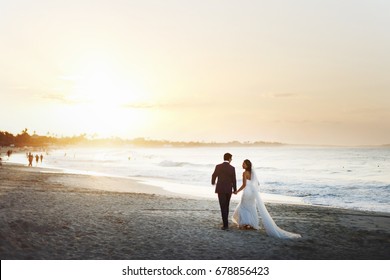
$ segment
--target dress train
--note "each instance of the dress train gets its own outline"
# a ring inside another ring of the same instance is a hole
[[[289,232],[278,227],[274,221],[266,208],[259,191],[257,187],[258,183],[257,179],[252,181],[247,179],[247,185],[244,190],[241,200],[239,204],[235,210],[232,218],[233,222],[240,226],[249,225],[256,229],[259,229],[259,220],[258,215],[261,217],[262,223],[267,235],[278,238],[285,239],[293,239],[302,237],[300,234]]]

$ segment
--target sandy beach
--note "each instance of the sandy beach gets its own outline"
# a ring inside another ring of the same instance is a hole
[[[362,259],[367,260],[390,259],[390,214],[298,205],[266,204],[275,221],[281,228],[301,234],[302,238],[298,240],[281,240],[268,237],[263,230],[240,230],[232,225],[229,231],[220,231],[221,221],[218,201],[184,198],[173,195],[155,187],[145,185],[130,179],[56,173],[44,173],[39,169],[7,164],[0,167],[0,256],[1,260],[14,259],[20,260],[29,259],[93,259],[130,259],[149,260],[156,259],[169,260],[180,259],[184,260],[247,259],[290,259],[297,260]],[[116,192],[99,190],[111,186],[122,187],[132,192]],[[231,215],[238,202],[232,202],[230,209]],[[210,185],[210,193],[215,190]]]

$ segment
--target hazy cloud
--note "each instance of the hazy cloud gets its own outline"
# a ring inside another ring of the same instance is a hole
[[[200,102],[199,102],[177,101],[179,102],[174,102],[154,103],[128,103],[122,106],[125,108],[132,109],[181,109],[196,108],[210,106],[211,104],[212,103]]]
[[[286,98],[299,97],[299,94],[291,93],[274,93],[272,96],[276,98]]]
[[[83,78],[79,76],[65,75],[61,75],[63,76],[59,76],[60,81],[61,80],[68,81],[76,81],[81,79]]]
[[[22,91],[29,90],[29,87],[25,86],[13,86],[9,87],[9,89],[14,90]]]
[[[121,107],[128,109],[150,109],[158,107],[156,104],[149,103],[129,103],[125,104]]]
[[[67,99],[66,97],[61,94],[48,94],[46,95],[42,95],[41,98],[55,101],[66,104],[75,104],[78,102],[71,100]]]
[[[350,114],[372,114],[385,113],[389,113],[389,108],[383,107],[363,107],[359,108],[353,108],[344,110],[345,113]]]
[[[283,124],[283,123],[287,124],[306,125],[339,125],[343,123],[344,122],[339,121],[327,120],[315,120],[304,119],[300,120],[275,120],[274,122],[279,124]]]
[[[296,93],[274,93],[271,92],[267,93],[261,94],[261,97],[268,98],[295,98],[302,97],[302,94]]]

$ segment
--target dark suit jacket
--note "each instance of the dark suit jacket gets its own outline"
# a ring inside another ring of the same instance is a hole
[[[217,178],[218,178],[215,190],[215,193],[231,193],[237,189],[236,184],[236,177],[235,168],[228,163],[229,162],[224,162],[224,163],[217,165],[213,174],[212,173],[212,178],[211,183],[214,185]]]

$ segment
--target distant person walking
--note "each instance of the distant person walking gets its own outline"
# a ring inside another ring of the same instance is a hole
[[[34,157],[31,153],[31,151],[28,155],[28,157],[29,165],[27,165],[32,167],[32,164]]]
[[[36,165],[38,165],[39,159],[39,157],[37,153],[35,156],[36,161]]]
[[[41,164],[43,160],[43,155],[41,153],[40,158]]]

